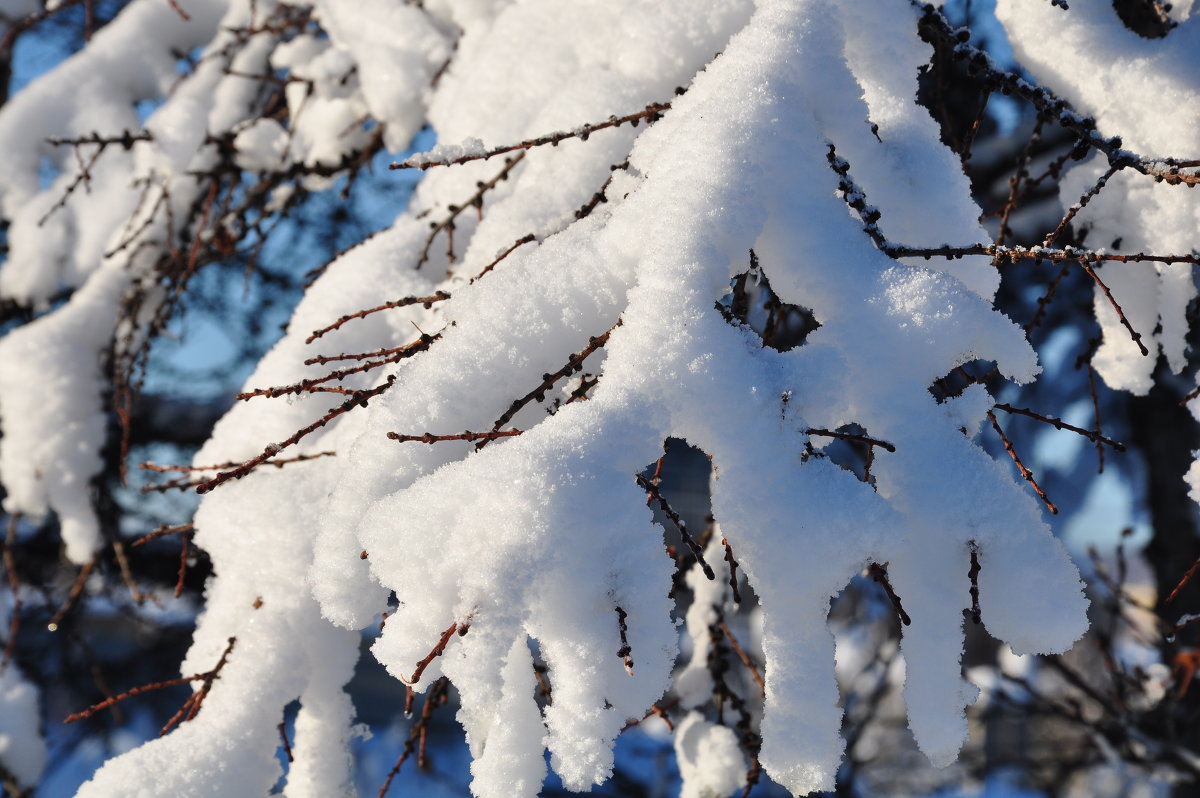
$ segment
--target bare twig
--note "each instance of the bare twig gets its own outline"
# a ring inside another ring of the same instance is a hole
[[[587,124],[573,130],[551,133],[514,144],[497,147],[483,152],[469,154],[451,159],[440,159],[424,157],[420,155],[414,156],[402,162],[390,164],[390,169],[418,169],[425,170],[432,167],[452,165],[487,159],[510,152],[529,149],[548,144],[555,146],[565,140],[576,138],[586,141],[591,134],[598,131],[628,123],[635,127],[643,120],[651,123],[658,120],[671,106],[670,102],[648,104],[643,110],[620,117],[613,116],[604,122]]]

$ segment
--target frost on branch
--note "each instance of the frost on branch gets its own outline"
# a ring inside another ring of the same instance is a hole
[[[961,165],[915,97],[917,68],[929,58],[910,5],[879,1],[870,8],[810,0],[581,4],[569,22],[546,0],[481,11],[472,3],[431,2],[395,10],[399,44],[340,2],[315,7],[329,39],[261,24],[286,6],[224,5],[213,54],[234,38],[237,65],[207,58],[147,123],[154,162],[141,171],[158,213],[124,197],[139,246],[84,258],[72,300],[0,343],[21,367],[0,389],[5,435],[0,460],[12,510],[58,513],[84,530],[64,534],[78,563],[95,550],[84,493],[101,429],[52,438],[45,451],[18,437],[15,416],[43,433],[61,417],[98,419],[97,340],[142,334],[118,329],[113,305],[92,295],[121,296],[155,260],[208,229],[223,186],[192,175],[233,146],[238,168],[284,172],[312,188],[374,139],[352,125],[351,145],[336,135],[365,113],[397,147],[426,119],[441,141],[410,207],[391,227],[329,264],[194,463],[237,465],[206,470],[194,535],[217,571],[183,673],[207,673],[236,637],[238,642],[194,721],[105,765],[81,795],[266,793],[278,779],[275,726],[288,704],[301,702],[286,795],[340,795],[351,783],[346,745],[355,732],[348,695],[361,628],[399,599],[372,651],[394,676],[424,691],[446,676],[458,690],[478,796],[535,795],[544,776],[543,747],[568,788],[585,789],[611,774],[613,741],[630,719],[641,718],[670,685],[679,636],[670,616],[672,567],[636,476],[671,437],[701,448],[714,462],[713,514],[762,606],[762,769],[797,794],[832,788],[842,749],[833,639],[825,625],[831,598],[868,565],[880,562],[912,621],[903,634],[910,727],[935,765],[954,761],[974,691],[960,678],[963,612],[971,603],[972,553],[978,552],[982,621],[1017,652],[1065,651],[1087,625],[1079,577],[1024,487],[971,441],[993,404],[981,385],[939,404],[929,386],[960,364],[988,359],[1013,382],[1032,381],[1039,367],[1022,331],[990,305],[999,279],[982,253],[943,262],[891,257],[862,229],[865,221],[910,246],[985,240]],[[714,307],[753,253],[782,303],[810,308],[818,326],[800,346],[780,352]],[[303,80],[284,89],[291,128],[242,114],[245,104],[220,100],[231,79],[271,67]],[[879,443],[868,482],[805,452],[810,438],[852,426]],[[682,760],[707,750],[742,768],[726,736],[689,715],[679,727]],[[880,217],[860,218],[827,158],[831,145]],[[46,372],[42,358],[52,345],[90,354],[67,375]],[[534,649],[548,666],[554,701],[539,713],[532,670]],[[82,403],[78,408],[38,408],[29,386]],[[724,787],[741,779],[701,768],[694,779]],[[273,470],[261,465],[328,450],[338,453]],[[196,138],[170,147],[165,137],[185,127]],[[100,123],[90,120],[55,132],[77,136]]]

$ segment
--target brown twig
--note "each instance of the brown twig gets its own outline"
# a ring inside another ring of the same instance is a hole
[[[421,716],[413,726],[405,742],[402,752],[390,771],[378,793],[378,798],[384,798],[392,783],[402,766],[420,746],[418,757],[418,765],[423,767],[424,755],[424,744],[426,731],[435,708],[443,703],[448,692],[449,682],[445,677],[440,677],[430,688],[423,703]]]
[[[829,437],[862,443],[872,446],[878,446],[892,453],[896,451],[895,446],[891,443],[864,435],[816,428],[811,428],[804,431],[809,435],[815,435],[825,437]]]
[[[165,523],[132,542],[131,546],[139,546],[167,535],[177,535],[181,533],[191,532],[195,527],[190,523],[183,523],[178,526],[172,527]]]
[[[268,445],[261,454],[244,462],[231,470],[222,472],[196,486],[196,492],[203,494],[231,479],[239,479],[265,463],[280,451],[297,443],[309,434],[325,426],[343,414],[359,406],[366,406],[369,400],[388,390],[395,383],[395,375],[390,375],[386,381],[372,389],[360,391],[309,425],[302,428],[281,443]]]
[[[1195,575],[1200,568],[1200,557],[1191,566],[1165,600],[1164,604],[1172,602],[1182,590]]]
[[[428,260],[432,245],[439,231],[447,234],[447,257],[450,264],[455,262],[453,243],[454,220],[467,208],[474,207],[482,214],[482,205],[485,194],[507,178],[515,167],[522,161],[526,154],[522,152],[515,156],[505,160],[504,166],[491,180],[476,182],[477,191],[463,205],[452,205],[448,206],[449,214],[442,222],[431,222],[429,234],[418,257],[415,268],[419,270]]]
[[[68,613],[73,610],[82,594],[87,580],[98,560],[98,555],[82,567],[67,595],[66,599],[48,623],[47,627],[49,631],[53,632],[57,630]]]
[[[97,703],[80,712],[68,716],[63,722],[69,724],[89,717],[126,699],[140,694],[196,681],[204,682],[203,688],[188,699],[190,704],[197,695],[206,694],[226,662],[236,643],[236,638],[231,637],[225,650],[217,664],[212,670],[198,674],[156,682],[136,687]]]
[[[182,9],[176,0],[167,0],[168,3],[175,12],[185,21],[190,21],[190,15]]]
[[[663,512],[671,521],[696,559],[707,579],[715,581],[715,573],[704,557],[702,548],[687,530],[683,521],[661,494],[657,486],[652,482],[639,474],[636,478],[637,483],[647,492],[649,500],[656,501]]]
[[[1099,445],[1107,445],[1112,447],[1117,451],[1125,451],[1125,445],[1104,436],[1097,430],[1089,430],[1075,426],[1055,417],[1043,415],[1027,409],[1015,407],[1005,403],[995,403],[993,407],[1011,414],[1016,414],[1032,418],[1046,424],[1053,426],[1057,429],[1071,431]]]
[[[718,626],[728,641],[731,647],[743,664],[749,671],[754,681],[759,687],[761,692],[765,697],[765,682],[758,668],[751,659],[742,647],[724,620],[720,620]]]
[[[281,743],[288,762],[292,763],[295,761],[290,743],[287,734],[285,721],[281,721],[277,726],[281,740]]]
[[[868,567],[868,575],[883,588],[894,608],[902,624],[906,626],[911,624],[911,618],[902,606],[901,599],[895,592],[888,578],[887,569],[887,563],[872,562]]]
[[[570,131],[564,131],[548,134],[514,144],[497,147],[483,152],[466,155],[451,159],[426,158],[419,155],[411,157],[402,162],[390,164],[390,169],[418,169],[425,170],[432,167],[452,165],[487,159],[503,154],[520,150],[526,150],[548,144],[555,146],[562,141],[578,137],[584,142],[594,132],[628,123],[635,127],[643,120],[651,123],[662,117],[663,113],[671,108],[670,102],[648,104],[643,110],[620,117],[613,116],[604,122],[587,124]]]
[[[136,604],[141,605],[147,597],[139,588],[130,565],[124,541],[118,537],[114,537],[111,543],[122,581],[130,592],[131,597]]]
[[[978,576],[981,570],[978,547],[972,540],[969,544],[970,556],[970,567],[968,573],[970,588],[971,606],[968,615],[974,624],[981,624],[980,595],[978,581]]]
[[[723,535],[721,542],[725,549],[725,554],[724,558],[729,567],[729,583],[731,588],[733,601],[738,604],[742,603],[739,589],[737,576],[738,562],[734,557],[732,549],[727,539]]]
[[[492,432],[498,431],[510,422],[517,413],[532,401],[544,401],[546,392],[559,380],[581,370],[583,362],[593,353],[606,344],[613,330],[623,324],[619,319],[613,326],[600,335],[589,338],[588,345],[578,353],[571,355],[566,364],[556,371],[542,375],[542,382],[530,392],[515,400],[493,425]],[[476,450],[482,449],[489,441],[485,439],[476,444]]]
[[[416,341],[401,346],[369,353],[343,354],[310,358],[305,361],[305,365],[322,364],[339,360],[357,359],[364,360],[371,357],[382,357],[378,360],[368,360],[360,365],[337,370],[323,376],[303,380],[289,385],[258,389],[238,394],[235,398],[244,401],[257,397],[278,398],[286,395],[303,393],[312,390],[314,387],[330,381],[340,381],[351,375],[362,373],[412,357],[425,351],[436,341],[441,338],[441,333],[433,335],[423,334]]]
[[[535,234],[529,234],[518,239],[509,247],[501,253],[474,277],[470,279],[469,284],[472,284],[494,269],[497,265],[506,258],[514,251],[522,245],[533,242],[537,240]]]
[[[198,713],[214,682],[219,676],[220,671],[224,668],[231,653],[236,643],[236,637],[229,637],[228,644],[217,664],[211,671],[199,676],[202,683],[201,688],[193,694],[167,722],[160,730],[160,736],[165,734],[178,723],[192,720]]]
[[[399,678],[406,685],[413,685],[418,682],[426,669],[436,658],[442,655],[449,642],[456,632],[459,632],[459,625],[456,621],[442,633],[437,643],[425,658],[418,662],[411,678],[406,678],[401,674]],[[465,623],[462,634],[469,628]]]
[[[627,638],[627,633],[628,629],[626,621],[627,615],[626,611],[619,605],[614,608],[618,618],[618,627],[621,645],[616,655],[622,659],[626,673],[632,676],[634,663],[631,654],[632,650]]]
[[[963,144],[963,148],[960,157],[961,162],[965,168],[971,157],[971,150],[985,116],[988,101],[990,97],[990,89],[985,89],[982,95],[979,109],[974,119],[971,127]]]
[[[181,549],[178,576],[174,591],[175,598],[179,598],[182,594],[188,567],[188,560],[192,531],[181,532]]]
[[[1110,178],[1124,166],[1123,162],[1117,162],[1112,164],[1090,189],[1083,194],[1080,198],[1067,212],[1063,218],[1052,232],[1048,234],[1043,242],[1043,246],[1049,247],[1054,243],[1079,212],[1104,188]]]
[[[205,478],[192,479],[184,476],[155,485],[145,485],[140,488],[142,493],[153,492],[163,492],[173,489],[181,489],[197,486],[206,482]],[[337,456],[335,451],[326,451],[309,454],[303,454],[292,457],[269,459],[261,464],[280,468],[288,464],[307,461],[328,456]],[[142,464],[146,466],[154,466],[146,470],[165,471],[179,471],[194,472],[218,470],[237,467],[242,464],[234,461],[222,464],[196,467],[174,466],[155,466],[151,464]],[[172,528],[161,534],[171,534],[178,531],[190,531],[180,528]],[[137,541],[132,545],[138,545]],[[347,392],[353,394],[358,392]]]
[[[16,542],[16,530],[19,514],[13,513],[9,519],[3,549],[2,561],[5,569],[12,600],[8,633],[3,653],[0,657],[0,674],[5,670],[15,651],[17,636],[19,632],[22,607],[22,601],[20,593],[20,583],[16,568],[15,558],[13,552]]]
[[[451,294],[439,290],[432,295],[423,297],[410,296],[399,300],[390,301],[378,306],[342,316],[336,321],[329,325],[314,331],[304,342],[309,345],[322,336],[339,328],[353,319],[358,319],[381,311],[420,304],[426,309],[430,309],[433,303],[440,302],[451,298]]]
[[[513,429],[505,431],[481,432],[465,432],[457,434],[441,435],[434,435],[427,432],[420,435],[408,435],[391,432],[387,432],[387,438],[400,442],[419,442],[429,444],[450,441],[466,441],[470,442],[482,440],[492,440],[500,438],[518,436],[525,431]]]
[[[992,410],[987,410],[987,416],[1002,442],[1004,447],[1014,462],[1022,476],[1032,487],[1052,514],[1058,514],[1058,508],[1052,503],[1047,495],[1034,478],[1032,473],[1023,463],[1017,454],[1013,445],[1001,428]]]
[[[372,358],[385,358],[378,364],[366,364],[357,368],[361,370],[368,370],[392,362],[396,362],[424,351],[435,341],[441,338],[441,334],[429,335],[423,333],[417,340],[404,345],[357,353],[340,353],[336,355],[319,355],[305,360],[304,365],[323,365],[333,362],[352,360],[366,360]],[[307,386],[301,390],[309,390],[310,383],[328,381],[332,378],[339,380],[356,371],[332,372],[331,374],[313,381],[303,381],[296,385]],[[279,389],[267,389],[249,394],[245,396],[262,395],[271,395],[271,392]],[[296,386],[288,386],[288,392],[297,392]]]

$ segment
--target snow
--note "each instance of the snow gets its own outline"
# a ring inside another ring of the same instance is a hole
[[[1077,0],[1066,15],[1038,0],[1001,0],[996,6],[1018,59],[1040,82],[1095,119],[1099,134],[1121,137],[1124,147],[1144,159],[1193,158],[1200,152],[1200,19],[1183,11],[1182,22],[1164,39],[1148,40],[1125,28],[1111,3],[1100,0]],[[1088,245],[1127,253],[1148,252],[1188,254],[1200,246],[1200,196],[1183,186],[1158,183],[1129,169],[1116,173],[1078,218],[1089,231]],[[1133,327],[1160,349],[1174,373],[1184,367],[1187,305],[1196,295],[1190,264],[1157,265],[1112,263],[1097,270],[1120,302]],[[1095,310],[1104,339],[1092,362],[1109,387],[1142,395],[1150,390],[1156,356],[1143,357],[1105,298],[1097,288]],[[1064,208],[1072,207],[1108,168],[1103,158],[1094,157],[1070,170],[1061,185],[1060,200]],[[1045,48],[1045,31],[1055,30],[1055,47]]]
[[[614,739],[671,686],[680,635],[671,617],[672,564],[635,475],[682,438],[713,458],[713,512],[720,525],[709,562],[720,563],[724,535],[761,603],[761,629],[750,645],[765,662],[761,765],[795,795],[832,788],[843,748],[829,601],[871,562],[883,562],[913,621],[903,638],[909,725],[935,765],[956,758],[976,689],[961,677],[971,548],[980,551],[982,619],[1016,653],[1065,651],[1085,630],[1087,605],[1074,567],[1024,486],[972,441],[992,401],[981,385],[940,406],[928,392],[933,380],[977,358],[1025,384],[1039,374],[1024,332],[991,306],[999,278],[985,257],[899,263],[878,250],[840,196],[828,146],[846,159],[890,240],[917,245],[985,240],[957,158],[914,102],[918,67],[930,56],[906,3],[873,3],[870,14],[829,0],[584,2],[567,19],[552,0],[486,6],[475,2],[318,2],[318,17],[330,36],[257,37],[233,59],[237,73],[288,71],[287,122],[253,118],[253,83],[204,61],[146,122],[154,140],[97,163],[110,164],[103,191],[76,194],[55,216],[88,250],[37,252],[18,221],[46,211],[72,177],[37,192],[36,168],[3,180],[4,213],[17,218],[0,288],[8,296],[45,305],[62,284],[80,287],[64,305],[0,340],[0,473],[8,511],[59,516],[68,558],[86,563],[97,552],[87,481],[101,469],[101,350],[119,328],[119,300],[139,280],[150,282],[162,237],[181,235],[160,219],[136,257],[103,255],[116,232],[148,212],[128,190],[129,174],[157,184],[182,220],[204,189],[186,173],[214,164],[203,136],[234,137],[238,165],[247,170],[336,163],[383,125],[385,145],[403,147],[424,123],[443,141],[428,157],[456,157],[671,101],[673,108],[651,126],[630,124],[531,151],[469,212],[454,219],[454,255],[432,227],[507,166],[502,158],[431,170],[391,227],[331,263],[296,309],[287,334],[261,361],[245,387],[284,386],[328,373],[328,366],[303,364],[316,354],[356,353],[437,337],[424,353],[336,383],[354,391],[385,386],[366,406],[283,446],[345,400],[325,392],[237,403],[197,454],[195,463],[336,450],[337,456],[256,471],[206,494],[194,523],[216,573],[183,673],[211,670],[233,637],[238,642],[198,716],[171,734],[107,762],[80,796],[265,794],[280,776],[275,725],[297,699],[295,759],[285,779],[285,795],[344,795],[351,780],[346,750],[356,728],[344,687],[353,673],[361,629],[399,599],[371,653],[397,678],[409,681],[449,627],[444,653],[432,658],[414,688],[453,681],[474,762],[472,792],[479,796],[535,796],[546,774],[544,755],[569,789],[585,790],[611,774]],[[149,68],[113,43],[136,35],[156,43],[209,41],[208,53],[250,19],[251,3],[194,3],[188,25],[155,0],[133,4],[91,46],[0,111],[0,138],[37,163],[23,125],[67,136],[133,125],[131,101],[164,94],[175,64],[160,56]],[[686,621],[692,659],[673,677],[688,712],[675,731],[686,795],[724,794],[744,784],[746,763],[733,732],[696,711],[712,691],[704,664],[715,607],[728,605],[727,584],[690,571],[686,579],[696,595]],[[725,321],[713,306],[754,251],[783,301],[811,307],[821,327],[788,353]],[[547,412],[550,402],[530,402],[504,425],[524,432],[477,449],[470,443],[399,443],[385,436],[488,430],[516,399],[611,330],[581,368],[602,377],[589,399]],[[877,451],[874,488],[825,459],[801,459],[810,431],[857,423],[895,451]],[[129,79],[103,82],[103,100],[79,109],[62,99],[78,70]],[[356,319],[308,344],[309,335],[344,315],[404,296],[452,296]],[[549,667],[553,703],[539,708],[531,646]],[[517,248],[481,280],[470,279],[523,236],[540,242]],[[606,179],[605,202],[577,218]],[[623,619],[633,667],[618,652]]]
[[[680,794],[681,798],[715,798],[729,795],[745,786],[748,763],[731,728],[706,721],[700,712],[691,711],[679,722],[675,731],[675,749],[683,784]]]
[[[37,783],[46,765],[48,757],[47,746],[38,730],[40,722],[39,700],[38,689],[24,677],[17,666],[11,662],[4,666],[0,666],[0,766],[13,775],[19,784],[30,787]]]

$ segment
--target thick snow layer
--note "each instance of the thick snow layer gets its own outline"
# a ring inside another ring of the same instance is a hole
[[[970,550],[980,551],[983,621],[1017,652],[1065,650],[1086,628],[1086,605],[1077,573],[1023,486],[971,440],[992,399],[979,387],[943,407],[927,388],[959,364],[984,358],[1015,383],[1035,379],[1039,364],[1021,329],[991,307],[998,279],[985,258],[900,264],[878,250],[844,202],[825,156],[833,144],[883,215],[880,226],[895,241],[931,245],[984,239],[966,179],[915,96],[918,65],[929,59],[908,4],[875,0],[864,14],[831,0],[693,0],[578,2],[568,18],[554,0],[488,5],[473,0],[362,4],[329,0],[316,6],[329,38],[307,33],[243,48],[235,71],[289,70],[287,124],[253,120],[246,82],[205,61],[146,123],[155,139],[133,149],[133,175],[158,175],[178,218],[204,194],[187,172],[211,164],[200,145],[205,130],[234,135],[243,169],[336,163],[381,123],[393,148],[427,122],[452,155],[602,121],[669,99],[673,106],[652,124],[625,125],[523,153],[430,170],[395,225],[332,262],[298,306],[285,337],[262,359],[246,387],[285,386],[329,372],[311,357],[422,343],[428,351],[336,383],[347,390],[387,389],[285,451],[338,454],[230,480],[205,497],[194,522],[216,571],[183,673],[204,673],[238,640],[199,716],[176,731],[105,764],[80,796],[265,794],[279,777],[275,727],[290,702],[301,702],[285,795],[341,795],[350,783],[346,745],[356,732],[347,695],[362,629],[399,599],[372,651],[391,673],[423,690],[443,675],[458,689],[477,796],[536,796],[549,763],[569,789],[584,790],[612,774],[614,738],[669,688],[679,646],[669,595],[673,566],[635,476],[675,437],[702,449],[713,461],[713,512],[761,603],[760,650],[766,666],[761,765],[795,794],[832,788],[843,748],[829,603],[869,562],[884,562],[913,622],[904,632],[909,723],[933,763],[950,763],[967,735],[964,709],[977,692],[960,675]],[[102,441],[99,353],[117,327],[116,303],[158,253],[150,246],[135,260],[93,257],[74,266],[80,288],[66,305],[1,340],[0,458],[9,511],[60,514],[71,559],[87,562],[98,540],[86,493]],[[233,407],[195,458],[197,464],[245,460],[269,452],[346,401],[340,394],[304,392],[285,401],[257,398]],[[782,300],[811,308],[821,325],[801,347],[778,353],[713,307],[754,252]],[[692,712],[676,731],[689,796],[734,790],[746,773],[733,733]],[[501,425],[524,433],[488,444],[396,442],[385,435],[482,431],[601,335],[607,343],[580,366],[601,379],[586,402],[531,402]],[[802,458],[811,430],[854,424],[896,449],[876,452],[874,488],[823,458]],[[677,676],[684,709],[696,709],[709,689],[701,641],[727,588],[688,574],[697,598],[686,620],[694,657]],[[19,266],[14,253],[0,287],[25,300],[47,300],[66,278]],[[207,21],[210,52],[269,3],[223,3]],[[365,307],[440,291],[450,298],[356,318],[312,341],[312,332]],[[4,188],[5,209],[58,196],[17,175]],[[548,665],[554,702],[538,709],[531,650]],[[453,216],[453,245],[436,225],[491,183],[477,210]],[[156,32],[137,2],[127,11],[130,31]],[[101,124],[90,120],[42,126],[75,134]],[[47,93],[34,117],[57,105]]]

